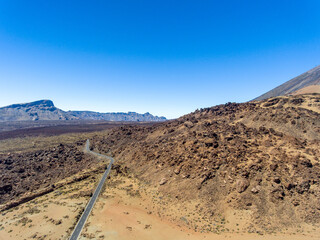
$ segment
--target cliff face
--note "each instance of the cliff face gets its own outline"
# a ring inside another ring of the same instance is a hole
[[[312,93],[320,93],[320,66],[318,66],[294,78],[275,88],[260,96],[253,100],[261,100],[273,97],[288,95],[293,95],[301,93],[301,94]]]
[[[72,120],[77,118],[55,107],[52,101],[48,100],[41,100],[35,102],[20,104],[14,104],[6,107],[0,108],[0,121],[17,121],[34,120],[32,121],[41,120]]]
[[[51,100],[42,100],[34,102],[21,104],[14,104],[6,107],[0,108],[0,121],[25,121],[29,120],[33,121],[42,120],[94,120],[117,121],[164,121],[167,119],[164,117],[160,117],[154,116],[149,113],[141,114],[133,112],[123,113],[103,113],[87,111],[70,111],[66,112],[58,108],[56,108]]]

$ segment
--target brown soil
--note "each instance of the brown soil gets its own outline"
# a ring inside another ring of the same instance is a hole
[[[320,85],[312,85],[308,86],[297,91],[291,94],[294,95],[298,95],[312,93],[316,93],[320,94]]]
[[[123,122],[108,122],[78,121],[41,121],[39,122],[21,121],[19,122],[4,122],[0,128],[0,140],[12,138],[31,136],[33,137],[38,136],[54,136],[69,133],[80,133],[100,131],[124,125],[151,125],[156,123],[141,123],[137,122],[135,123],[131,122],[127,123]],[[16,129],[21,128],[22,125],[23,129]]]
[[[255,240],[259,239],[278,240],[318,239],[320,235],[314,227],[304,224],[298,229],[284,229],[279,233],[269,234],[265,235],[261,233],[248,233],[245,227],[246,222],[250,220],[250,214],[245,211],[231,211],[227,212],[229,221],[218,218],[213,221],[209,222],[199,213],[195,207],[199,202],[194,201],[192,202],[183,203],[167,195],[162,195],[157,189],[157,187],[152,187],[127,174],[117,174],[119,170],[116,165],[112,172],[111,177],[106,184],[106,190],[100,196],[86,225],[83,231],[81,239],[138,240],[146,240],[148,239],[161,240],[173,239],[178,240],[198,240],[202,239],[215,240],[227,239],[236,240]],[[212,232],[203,232],[199,229],[193,230],[192,225],[195,223],[199,224],[204,223],[212,229]]]
[[[107,180],[106,187],[102,192],[84,228],[80,239],[111,239],[115,240],[150,239],[160,240],[175,239],[198,240],[202,239],[215,240],[227,239],[236,240],[258,240],[262,239],[275,240],[298,240],[302,239],[309,240],[319,239],[320,235],[316,228],[302,224],[300,228],[292,229],[284,229],[279,233],[268,234],[256,233],[248,233],[244,227],[250,216],[246,211],[230,212],[228,214],[230,221],[213,221],[209,223],[212,228],[218,231],[217,233],[202,233],[198,231],[194,231],[190,225],[194,222],[201,222],[202,215],[193,207],[198,202],[182,203],[167,195],[162,194],[154,187],[140,181],[116,164],[112,170],[111,178]],[[101,166],[83,173],[78,174],[57,183],[58,187],[52,192],[8,210],[3,211],[0,216],[0,240],[47,239],[68,239],[73,229],[101,176]],[[80,181],[69,181],[75,178]],[[88,173],[90,177],[84,178]]]
[[[257,239],[319,239],[320,218],[320,95],[300,95],[299,96],[279,97],[257,102],[238,104],[232,103],[199,110],[175,120],[147,126],[123,126],[102,132],[48,137],[29,137],[21,139],[9,139],[0,141],[0,181],[1,185],[0,200],[2,204],[9,204],[17,201],[20,205],[0,212],[0,239],[67,239],[101,175],[97,171],[82,173],[85,169],[91,168],[104,169],[100,162],[92,156],[83,153],[83,145],[86,138],[90,136],[93,148],[100,153],[112,153],[117,161],[112,170],[112,175],[85,228],[82,239],[109,239]],[[37,198],[21,201],[24,197],[39,194]]]
[[[104,136],[96,137],[92,141],[96,151],[107,152],[111,151],[121,164],[128,167],[139,179],[157,187],[162,194],[170,196],[182,203],[193,201],[197,202],[196,209],[206,221],[190,223],[191,228],[206,232],[216,231],[208,226],[204,222],[211,222],[217,219],[224,219],[229,221],[227,212],[244,211],[248,212],[249,218],[245,225],[246,232],[273,232],[289,227],[298,227],[303,223],[320,224],[320,162],[320,99],[319,95],[307,95],[303,96],[280,97],[257,102],[239,104],[231,103],[210,108],[202,109],[172,121],[149,127],[127,126],[112,130]]]
[[[92,191],[101,177],[99,169],[91,169],[84,173],[74,175],[74,176],[58,182],[57,185],[61,187],[55,188],[52,192],[32,200],[10,209],[2,211],[0,217],[0,240],[11,240],[36,239],[40,240],[51,239],[69,239],[71,232],[72,232],[77,221],[81,215],[91,195]],[[72,181],[75,179],[79,179],[76,181]],[[89,177],[84,177],[89,175]]]

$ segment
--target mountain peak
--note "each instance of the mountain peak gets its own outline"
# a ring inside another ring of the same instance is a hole
[[[53,101],[45,99],[44,100],[40,100],[28,103],[15,104],[4,107],[2,108],[21,108],[38,107],[38,106],[45,107],[54,107],[54,105]]]
[[[49,107],[54,107],[54,105],[53,101],[49,100],[48,100],[44,99],[46,100],[41,100],[30,103],[30,104],[39,105],[43,105]]]
[[[320,93],[320,65],[290,80],[275,88],[260,96],[253,100],[263,100],[268,98],[286,95],[293,95],[311,93]]]

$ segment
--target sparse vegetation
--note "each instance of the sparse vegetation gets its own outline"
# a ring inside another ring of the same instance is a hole
[[[290,98],[283,97],[278,101],[270,100],[262,102],[258,106],[249,104],[237,105],[229,104],[208,109],[202,109],[177,120],[146,127],[129,126],[107,131],[80,135],[77,141],[66,140],[61,150],[59,144],[50,145],[51,138],[45,136],[43,145],[49,144],[43,149],[26,151],[19,149],[19,154],[14,151],[2,153],[2,165],[10,155],[14,163],[4,166],[13,166],[14,173],[25,174],[17,162],[32,159],[29,165],[40,162],[47,164],[48,172],[51,168],[58,172],[54,164],[64,164],[72,158],[76,162],[77,153],[82,152],[83,139],[90,136],[94,150],[103,153],[108,152],[116,156],[117,160],[99,198],[97,212],[107,208],[111,202],[122,206],[121,216],[133,218],[137,215],[130,207],[136,207],[147,216],[200,233],[213,233],[217,234],[234,233],[261,235],[279,233],[279,229],[271,224],[281,214],[277,224],[282,227],[280,220],[288,223],[287,214],[299,225],[305,222],[314,224],[315,228],[306,231],[304,227],[299,228],[287,223],[285,233],[294,227],[296,236],[317,232],[318,210],[315,199],[318,192],[319,154],[318,123],[317,112],[309,109],[319,107],[316,96],[310,97],[311,107],[307,95],[304,100],[292,105]],[[83,164],[75,173],[71,172],[68,178],[62,175],[58,177],[53,176],[46,182],[36,174],[40,187],[52,187],[52,191],[46,193],[24,203],[2,212],[0,218],[0,229],[12,229],[24,227],[37,237],[50,236],[55,233],[35,233],[33,229],[39,229],[37,219],[41,219],[43,224],[50,224],[63,232],[64,237],[71,233],[107,163],[98,162],[81,154],[84,158],[76,164]],[[121,227],[127,232],[137,233],[137,229],[150,232],[154,230],[153,223],[137,219],[136,224],[128,224]],[[91,231],[92,222],[87,222],[85,236],[103,239],[105,236],[97,230]],[[60,216],[54,217],[50,214],[53,208],[62,209]],[[94,211],[90,218],[97,220],[100,214]],[[269,213],[273,214],[271,220],[262,222]],[[112,224],[117,219],[109,219],[108,223]],[[89,165],[93,168],[82,173]],[[267,126],[273,120],[273,127]],[[57,139],[67,137],[61,134]],[[293,125],[290,117],[296,121]],[[11,196],[7,193],[1,197]],[[303,120],[309,124],[303,125]],[[278,212],[277,207],[283,209]],[[32,139],[27,137],[26,142]],[[25,172],[30,172],[26,167]]]

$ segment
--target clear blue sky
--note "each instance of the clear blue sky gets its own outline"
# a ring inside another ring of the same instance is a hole
[[[92,110],[104,112],[123,111],[149,112],[171,118],[177,117],[203,107],[207,107],[231,101],[241,102],[248,101],[295,76],[320,64],[320,0],[298,1],[294,0],[210,1],[182,1],[152,0],[83,1],[79,0],[31,1],[0,0],[0,106],[42,99],[52,99],[56,106],[65,110]]]

